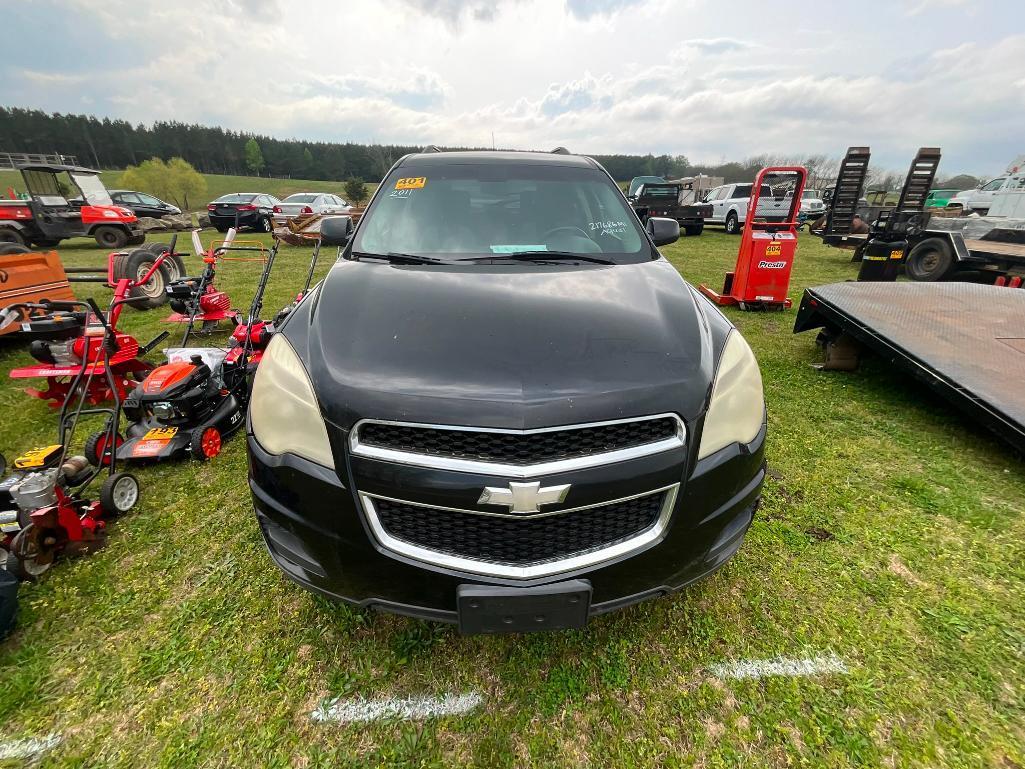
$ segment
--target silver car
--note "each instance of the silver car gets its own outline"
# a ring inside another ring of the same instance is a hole
[[[273,210],[273,218],[276,225],[283,225],[290,219],[300,216],[316,214],[341,214],[348,213],[353,209],[348,203],[338,196],[328,193],[296,193],[289,196],[275,206]]]

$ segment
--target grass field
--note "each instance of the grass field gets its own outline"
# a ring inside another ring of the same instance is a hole
[[[267,556],[249,506],[243,441],[235,438],[215,462],[160,466],[140,472],[144,496],[137,510],[114,525],[107,548],[91,557],[59,563],[40,583],[23,586],[20,630],[0,647],[0,748],[16,739],[59,737],[38,766],[167,767],[547,766],[602,767],[986,767],[1022,769],[1025,755],[1025,465],[1001,444],[908,379],[871,360],[853,374],[821,373],[809,365],[818,358],[813,334],[792,335],[793,310],[776,314],[729,313],[751,342],[763,369],[770,424],[766,497],[745,544],[729,566],[685,592],[597,619],[585,631],[522,637],[461,637],[451,628],[332,605],[285,581]],[[425,721],[389,720],[350,725],[314,722],[310,714],[328,698],[378,698],[479,692],[483,704],[463,715]],[[9,457],[53,435],[52,411],[0,381],[0,447]],[[738,239],[710,231],[664,250],[688,281],[718,284],[733,261]],[[792,290],[855,276],[847,256],[802,234]],[[833,673],[731,678],[729,664],[779,658],[832,660]],[[267,308],[282,306],[297,289],[308,253],[285,248],[268,295]],[[241,304],[255,285],[256,264],[225,265],[219,280]],[[146,340],[160,328],[161,311],[126,313],[126,326]],[[98,262],[101,251],[84,241],[61,251],[71,266]],[[30,360],[23,347],[0,345],[0,373]]]
[[[271,194],[280,199],[297,192],[330,192],[345,197],[344,182],[291,179],[278,179],[261,177],[202,174],[207,183],[207,193],[201,201],[189,201],[193,211],[204,211],[207,203],[225,194],[237,192],[258,192]],[[16,191],[24,192],[24,186],[20,175],[17,171],[0,170],[0,196],[6,197],[8,187],[13,187]],[[119,189],[122,171],[103,171],[100,175],[103,182],[108,189]],[[377,184],[368,182],[367,184],[370,194],[376,188]]]

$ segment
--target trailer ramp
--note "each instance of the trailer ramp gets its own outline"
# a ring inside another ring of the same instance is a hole
[[[820,328],[847,335],[900,369],[906,371],[1025,455],[1025,291],[971,283],[845,282],[806,289],[795,322],[794,333]]]

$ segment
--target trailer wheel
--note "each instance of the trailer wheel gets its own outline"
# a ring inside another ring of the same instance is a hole
[[[21,233],[16,230],[8,228],[0,228],[0,244],[12,244],[24,246],[26,245],[26,240]]]
[[[686,236],[698,236],[702,234],[703,230],[703,225],[691,225],[684,228]]]
[[[928,238],[913,247],[906,258],[905,271],[909,278],[915,281],[932,282],[940,280],[950,272],[954,261],[952,251],[948,243],[939,238]]]
[[[168,271],[165,264],[162,264],[145,284],[133,287],[129,291],[129,305],[137,309],[149,309],[163,305],[167,300],[166,287],[169,281]],[[141,280],[152,267],[156,259],[152,251],[145,249],[136,249],[129,254],[125,266],[125,276],[134,281]]]
[[[26,246],[10,242],[4,242],[0,241],[0,256],[14,254],[29,253],[30,249]]]
[[[736,212],[731,211],[727,216],[725,222],[725,232],[728,234],[736,234],[740,231],[739,220]]]
[[[118,250],[127,245],[129,239],[127,233],[122,229],[108,225],[104,225],[96,228],[93,235],[97,243],[102,246],[114,250]]]
[[[183,259],[177,255],[172,255],[163,262],[163,264],[168,274],[168,279],[172,282],[178,280],[186,275],[186,269]],[[151,243],[147,248],[157,256],[169,251],[168,243]]]

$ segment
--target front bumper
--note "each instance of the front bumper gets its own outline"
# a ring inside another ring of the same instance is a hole
[[[457,595],[462,585],[517,587],[559,586],[569,580],[584,580],[592,586],[591,617],[646,599],[673,592],[717,570],[739,549],[757,508],[765,472],[763,454],[765,427],[751,444],[730,446],[703,460],[688,462],[689,471],[680,486],[668,526],[660,538],[643,549],[587,568],[531,579],[489,577],[419,561],[386,549],[376,540],[350,483],[333,471],[292,455],[270,455],[248,433],[249,479],[256,516],[272,559],[288,577],[310,590],[336,600],[425,619],[457,622]]]

